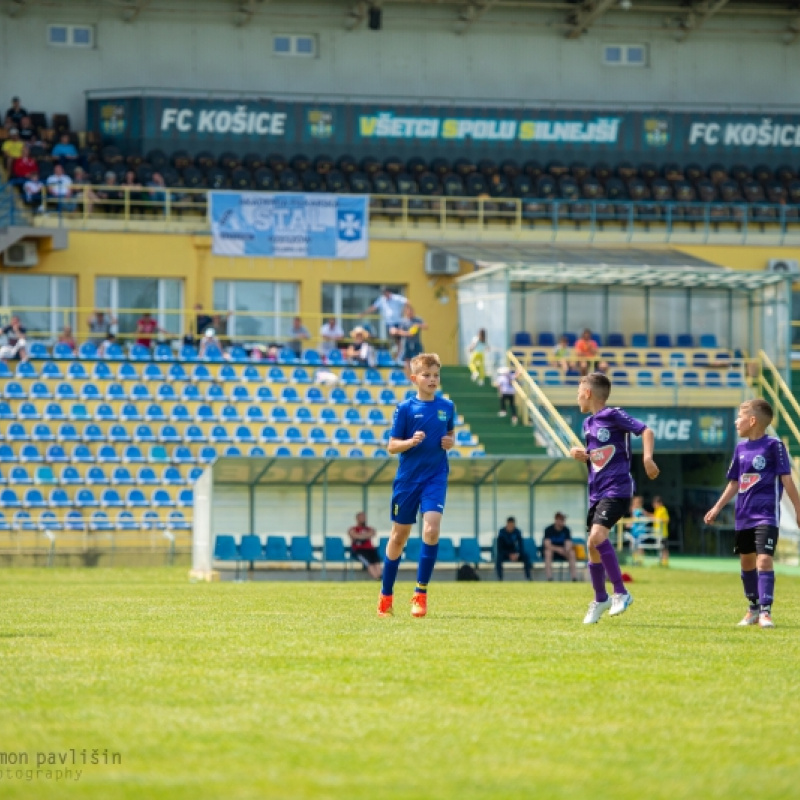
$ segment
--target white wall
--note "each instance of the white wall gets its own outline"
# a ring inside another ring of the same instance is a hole
[[[451,6],[386,5],[381,32],[344,30],[345,3],[258,3],[258,14],[246,28],[232,24],[233,3],[210,0],[156,0],[132,24],[121,21],[119,8],[78,0],[54,0],[42,7],[31,0],[16,19],[0,13],[0,102],[6,104],[12,94],[20,94],[29,110],[70,113],[76,127],[84,125],[85,90],[140,87],[218,91],[410,98],[440,98],[491,103],[518,101],[534,105],[641,104],[657,106],[693,104],[710,109],[728,104],[749,107],[783,107],[800,102],[800,83],[787,79],[800,71],[800,47],[780,44],[780,20],[732,20],[719,15],[682,43],[658,28],[660,18],[607,13],[583,39],[568,42],[552,24],[563,21],[563,12],[535,16],[493,9],[463,37],[453,32],[457,9]],[[87,51],[47,47],[47,23],[96,24],[97,47]],[[644,70],[601,67],[602,43],[648,43],[652,65]],[[272,33],[309,33],[319,35],[320,55],[315,59],[278,58],[270,55]]]

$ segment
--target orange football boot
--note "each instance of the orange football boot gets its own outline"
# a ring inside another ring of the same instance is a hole
[[[377,611],[378,617],[394,616],[393,605],[393,595],[385,596],[387,595],[379,594],[379,601]]]
[[[427,612],[427,593],[415,592],[411,601],[411,616],[419,618],[426,616]]]

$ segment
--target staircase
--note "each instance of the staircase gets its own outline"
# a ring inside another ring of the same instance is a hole
[[[797,428],[800,428],[800,418],[788,404],[784,402],[782,412],[778,414],[776,429],[778,435],[782,440],[786,442],[791,456],[796,458],[800,456],[800,444],[795,437],[787,424],[785,420],[785,415],[789,415]],[[791,391],[795,398],[800,398],[800,369],[792,370],[791,377]],[[772,398],[766,397],[769,401]]]
[[[483,387],[472,382],[468,368],[461,366],[443,366],[442,371],[442,389],[456,405],[457,412],[464,417],[472,432],[484,447],[487,455],[497,456],[508,455],[540,455],[546,453],[545,449],[536,445],[534,441],[532,428],[522,426],[512,427],[509,417],[501,418],[497,416],[499,404],[497,389],[490,385],[488,377]]]

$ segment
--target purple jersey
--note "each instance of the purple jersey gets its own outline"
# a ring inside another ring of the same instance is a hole
[[[759,439],[742,441],[737,444],[727,476],[730,481],[736,481],[739,486],[735,507],[735,530],[743,530],[762,525],[779,526],[780,504],[783,488],[781,476],[792,473],[786,448],[779,439],[765,435]]]
[[[583,424],[583,432],[589,458],[589,500],[590,506],[604,498],[631,498],[635,493],[635,484],[631,474],[631,456],[630,433],[640,436],[647,427],[644,423],[631,417],[622,409],[615,407],[605,407],[593,415],[586,418]]]

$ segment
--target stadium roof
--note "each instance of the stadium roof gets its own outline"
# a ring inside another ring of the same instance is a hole
[[[213,485],[236,485],[256,488],[281,485],[322,486],[354,486],[365,487],[392,484],[395,474],[398,459],[364,458],[288,458],[284,457],[246,458],[222,457],[213,464]],[[571,459],[555,459],[548,456],[523,456],[450,459],[449,485],[480,486],[496,480],[499,485],[513,484],[523,486],[547,484],[585,483],[586,473],[584,465]]]
[[[773,285],[784,284],[789,278],[784,273],[755,272],[721,269],[707,269],[685,266],[673,267],[642,265],[637,267],[613,265],[598,263],[592,265],[563,263],[551,264],[515,262],[487,265],[473,273],[458,278],[456,282],[462,285],[496,276],[507,275],[509,282],[555,286],[607,286],[630,287],[726,289],[737,291],[751,291]]]

